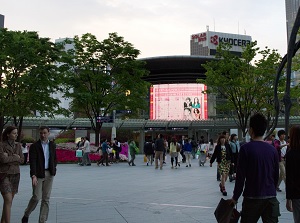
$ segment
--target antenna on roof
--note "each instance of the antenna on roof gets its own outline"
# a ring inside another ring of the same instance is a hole
[[[206,30],[209,31],[209,25],[206,25]]]
[[[214,32],[215,30],[215,19],[213,19],[214,25]]]

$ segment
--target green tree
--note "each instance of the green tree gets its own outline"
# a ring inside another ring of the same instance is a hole
[[[0,84],[0,130],[2,130],[5,124],[8,119],[12,120],[15,126],[18,126],[19,136],[21,136],[23,117],[33,115],[33,113],[38,112],[43,116],[46,115],[51,116],[56,113],[61,113],[62,111],[59,106],[60,101],[50,96],[58,90],[63,77],[59,73],[59,67],[55,65],[60,58],[60,53],[62,47],[51,42],[49,38],[41,38],[36,32],[20,31],[10,31],[6,29],[0,29],[0,71],[1,75]]]
[[[266,47],[264,50],[260,50],[257,46],[256,42],[253,42],[245,47],[241,57],[236,56],[230,52],[231,46],[226,44],[222,44],[217,48],[216,60],[206,63],[208,64],[203,65],[207,71],[205,80],[197,80],[209,86],[207,93],[213,93],[225,99],[222,103],[218,104],[216,109],[224,112],[228,114],[228,116],[234,119],[237,125],[242,131],[244,138],[247,132],[247,125],[250,117],[253,113],[258,112],[264,113],[268,116],[270,122],[274,110],[273,105],[273,90],[272,90],[277,68],[279,63],[280,57],[276,50],[271,50]],[[260,58],[259,60],[254,60],[256,56]]]
[[[126,41],[115,33],[110,33],[108,38],[102,41],[98,41],[94,35],[87,33],[80,37],[76,36],[71,41],[74,45],[74,49],[68,51],[65,62],[69,70],[69,85],[70,89],[65,95],[73,99],[72,108],[74,112],[83,112],[90,120],[92,128],[95,132],[96,138],[96,145],[99,145],[99,133],[103,123],[95,122],[95,118],[99,116],[105,116],[111,114],[113,109],[130,109],[135,112],[138,109],[145,109],[147,105],[145,99],[148,92],[147,87],[147,83],[141,79],[148,74],[144,67],[144,62],[135,59],[141,52],[134,48],[132,44]]]

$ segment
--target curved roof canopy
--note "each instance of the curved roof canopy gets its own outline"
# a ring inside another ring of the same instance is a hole
[[[146,69],[150,71],[150,74],[143,79],[153,84],[162,84],[183,83],[196,83],[196,79],[205,78],[205,73],[206,71],[202,65],[209,61],[214,60],[214,57],[202,56],[166,56],[162,57],[152,57],[140,59],[146,62]]]

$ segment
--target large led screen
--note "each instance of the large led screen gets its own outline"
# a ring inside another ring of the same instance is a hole
[[[203,84],[160,84],[158,85],[153,85],[150,89],[150,119],[157,120],[200,120],[207,119],[207,95],[202,93],[207,87]]]

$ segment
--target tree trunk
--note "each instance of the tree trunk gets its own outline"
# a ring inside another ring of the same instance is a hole
[[[97,146],[97,148],[100,144],[99,138],[100,134],[101,126],[102,128],[102,123],[100,122],[96,122],[95,135],[95,146]]]
[[[2,134],[4,127],[5,123],[4,118],[4,116],[0,116],[0,131]],[[2,141],[2,136],[0,136],[0,141]]]
[[[20,142],[21,138],[22,129],[23,125],[23,118],[25,117],[21,116],[23,117],[20,117],[19,121],[19,125],[17,126],[18,128],[18,134],[17,141]]]

